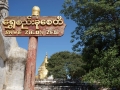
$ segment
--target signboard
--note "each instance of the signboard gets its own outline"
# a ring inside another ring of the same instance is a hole
[[[4,36],[12,37],[23,36],[29,36],[29,43],[27,56],[26,67],[24,86],[24,90],[34,90],[34,83],[35,75],[36,55],[37,51],[38,37],[41,36],[46,37],[51,36],[49,37],[53,37],[57,36],[55,37],[62,36],[64,34],[64,30],[66,25],[64,22],[63,18],[60,16],[39,16],[40,10],[41,9],[37,6],[34,6],[32,10],[32,16],[17,16],[19,17],[10,16],[4,19],[4,22],[3,20],[1,27],[2,25],[2,32]]]
[[[3,22],[2,23],[2,32],[4,36],[10,36],[8,37],[12,36],[16,37],[17,36],[62,36],[64,34],[64,30],[65,26],[66,26],[62,17],[60,16],[25,16],[27,17],[23,16],[25,17],[21,16],[22,17],[18,16],[20,17],[8,16],[10,17],[5,18]]]

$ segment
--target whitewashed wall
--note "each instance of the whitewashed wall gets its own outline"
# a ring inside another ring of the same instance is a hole
[[[0,90],[23,90],[24,80],[25,63],[26,63],[27,52],[26,50],[19,47],[15,37],[4,37],[1,32],[2,30],[0,26]],[[5,17],[9,16],[8,15],[8,1],[6,0],[0,0],[0,25],[2,21]]]
[[[5,82],[5,67],[3,59],[0,57],[0,90],[2,90],[3,86]]]

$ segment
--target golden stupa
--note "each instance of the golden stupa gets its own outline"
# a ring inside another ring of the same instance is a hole
[[[38,75],[36,76],[36,80],[45,79],[47,79],[48,70],[46,68],[46,64],[48,63],[47,59],[48,61],[48,57],[47,52],[43,62],[39,68],[38,71]]]

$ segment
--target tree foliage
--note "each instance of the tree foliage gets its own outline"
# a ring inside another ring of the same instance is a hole
[[[69,18],[73,20],[78,25],[75,29],[71,34],[72,39],[71,42],[77,42],[73,45],[72,49],[75,51],[79,51],[82,50],[82,55],[83,59],[86,63],[85,67],[84,68],[86,71],[87,72],[84,78],[85,78],[86,81],[87,79],[91,81],[91,80],[100,82],[102,85],[107,86],[113,87],[114,86],[118,86],[116,82],[119,82],[120,74],[119,75],[120,70],[119,69],[118,64],[120,61],[120,57],[119,59],[120,53],[120,0],[65,0],[64,5],[63,3],[63,8],[61,11],[62,15],[63,13],[69,20]],[[112,65],[114,68],[115,71],[116,69],[116,72],[112,73],[113,69],[111,69]],[[82,48],[81,50],[81,46],[84,46],[83,50]],[[113,62],[118,62],[114,64],[113,63]],[[110,71],[106,71],[105,68],[108,70]],[[112,85],[109,84],[113,83],[112,84]],[[96,78],[91,78],[94,77]],[[117,79],[114,78],[116,77]],[[111,54],[112,52],[112,56]],[[104,63],[104,67],[103,65]],[[106,82],[105,80],[106,78]],[[112,83],[111,81],[112,79]]]
[[[49,72],[48,71],[48,76],[51,75],[53,75],[55,79],[56,78],[63,78],[67,79],[65,78],[70,78],[72,79],[81,77],[83,75],[84,71],[82,67],[82,66],[84,63],[82,61],[81,56],[75,53],[70,52],[66,51],[61,51],[63,52],[58,52],[52,55],[48,60],[47,68]]]
[[[100,59],[99,57],[100,63],[100,67],[95,68],[94,70],[84,76],[83,79],[84,81],[88,81],[88,80],[93,83],[101,83],[99,84],[107,87],[115,87],[119,88],[120,86],[120,56],[118,57],[115,56],[119,53],[118,52],[117,47],[115,46],[111,48],[104,52],[102,52]]]
[[[62,13],[67,17],[65,18],[69,18],[76,22],[77,26],[78,25],[72,33],[72,38],[71,42],[75,41],[75,40],[79,41],[73,46],[73,50],[78,51],[80,50],[80,47],[78,46],[86,45],[88,41],[88,39],[92,37],[101,36],[102,40],[103,38],[106,39],[103,35],[104,35],[109,38],[110,37],[115,39],[115,36],[112,34],[116,34],[117,32],[117,37],[119,33],[118,33],[120,25],[119,26],[120,20],[120,1],[118,0],[65,0],[64,4],[63,5],[63,10],[61,10],[61,14]],[[97,43],[97,41],[93,41],[92,43]],[[116,39],[117,41],[118,38]]]

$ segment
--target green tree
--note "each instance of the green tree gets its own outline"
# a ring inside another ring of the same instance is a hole
[[[69,18],[76,22],[77,26],[78,25],[75,29],[71,34],[72,39],[71,42],[77,42],[73,45],[72,49],[75,51],[79,51],[82,50],[82,55],[83,59],[86,63],[84,69],[86,69],[87,75],[90,75],[87,77],[89,81],[89,76],[95,76],[94,71],[98,73],[101,71],[101,74],[96,74],[99,76],[103,76],[101,75],[108,72],[106,71],[102,72],[101,68],[103,68],[101,61],[108,61],[110,56],[102,57],[105,56],[105,53],[108,53],[110,48],[111,48],[114,50],[112,51],[117,50],[117,54],[114,52],[112,52],[116,54],[113,54],[113,58],[110,58],[110,61],[113,62],[117,59],[119,62],[120,50],[120,0],[65,0],[64,4],[63,5],[63,10],[61,10],[61,14],[62,12],[69,20]],[[105,85],[104,83],[103,85],[110,86],[108,81]],[[117,75],[117,73],[120,71],[118,70],[114,73]],[[117,68],[117,64],[115,64],[114,67]],[[112,81],[114,76],[110,78]],[[81,45],[84,48],[82,49],[81,50]],[[118,77],[120,76],[116,76],[116,78],[120,78]],[[112,85],[116,86],[115,83]],[[106,62],[102,62],[105,64],[106,64]],[[113,47],[116,45],[116,48]],[[109,74],[111,73],[113,72],[109,72]],[[104,54],[102,53],[105,52]],[[103,78],[102,80],[104,81]],[[113,65],[112,63],[111,65]],[[113,75],[112,73],[111,75]]]
[[[95,68],[94,70],[89,73],[86,74],[83,78],[84,81],[88,81],[89,79],[89,82],[94,83],[98,83],[103,86],[108,87],[117,87],[118,89],[119,90],[120,88],[120,56],[118,57],[115,56],[118,54],[118,50],[116,46],[113,47],[103,52],[102,53],[100,59],[99,57],[100,63],[100,67]]]
[[[109,37],[114,38],[116,43],[119,38],[120,20],[120,1],[118,0],[65,0],[65,1],[63,5],[63,10],[61,10],[62,15],[63,13],[69,20],[69,18],[73,20],[78,25],[72,33],[72,38],[71,42],[74,42],[75,40],[79,41],[73,46],[73,50],[78,51],[80,50],[81,46],[85,45],[89,38],[99,36],[99,37],[101,36],[103,40],[102,34],[103,35],[104,35],[109,38]],[[94,43],[96,43],[95,41]],[[88,34],[85,34],[86,33]]]
[[[47,68],[49,72],[48,71],[48,76],[51,75],[53,75],[55,79],[56,78],[65,78],[65,79],[69,77],[70,78],[72,79],[79,78],[84,74],[84,70],[83,70],[82,66],[84,63],[82,62],[81,55],[76,54],[76,53],[65,51],[60,51],[62,52],[58,52],[52,55],[48,60]]]
[[[99,51],[107,49],[115,44],[119,45],[120,40],[119,30],[120,32],[120,1],[118,0],[65,0],[64,4],[63,5],[63,10],[61,10],[61,14],[62,13],[67,17],[65,18],[69,18],[76,22],[77,26],[78,25],[72,33],[71,37],[72,37],[71,43],[72,42],[76,41],[76,44],[71,48],[75,51],[79,51],[81,50],[81,46],[84,46],[83,53],[84,60],[88,63],[86,68],[88,69],[87,71],[91,70],[100,65],[98,60],[96,65],[96,60],[94,60],[93,56],[96,52],[95,53],[95,49],[98,49]],[[119,54],[120,56],[120,53]]]

